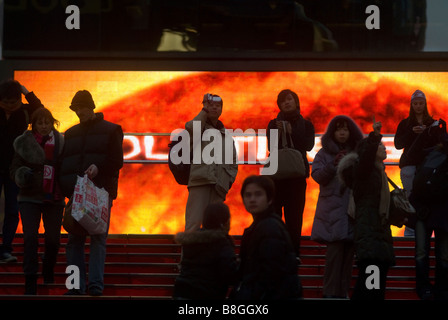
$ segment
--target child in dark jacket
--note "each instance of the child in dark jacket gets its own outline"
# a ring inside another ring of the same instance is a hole
[[[184,232],[178,233],[175,238],[176,242],[182,244],[182,257],[180,274],[176,279],[173,297],[175,299],[226,299],[229,285],[233,283],[237,268],[236,256],[233,241],[228,234],[230,227],[230,213],[227,205],[220,203],[213,203],[206,207],[202,224],[202,228],[196,231]]]

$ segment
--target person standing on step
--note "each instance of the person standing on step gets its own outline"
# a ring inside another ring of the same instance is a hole
[[[301,113],[300,103],[298,95],[289,89],[284,89],[278,95],[277,100],[277,104],[280,111],[275,119],[271,120],[268,124],[267,131],[268,146],[271,145],[270,129],[275,129],[279,130],[278,139],[278,148],[282,150],[282,132],[285,124],[286,130],[286,143],[288,147],[292,147],[300,152],[303,159],[305,170],[305,175],[300,177],[281,179],[274,179],[275,187],[276,191],[274,203],[274,207],[275,211],[280,217],[284,216],[285,223],[293,243],[298,261],[300,262],[300,244],[304,207],[305,209],[307,181],[306,180],[309,176],[309,164],[306,153],[314,148],[315,139],[315,132],[313,124],[308,120],[304,119]]]
[[[244,180],[241,191],[242,200],[246,210],[253,216],[253,223],[245,229],[241,240],[240,253],[240,265],[238,273],[238,281],[231,295],[231,299],[242,300],[293,300],[302,298],[302,289],[298,273],[298,266],[293,244],[284,223],[274,210],[273,206],[275,194],[275,186],[271,178],[264,176],[255,176],[250,176]]]
[[[401,181],[408,197],[408,199],[412,191],[416,169],[422,162],[425,156],[425,149],[433,147],[438,143],[438,137],[435,135],[430,135],[431,131],[427,129],[436,121],[429,115],[426,96],[421,90],[416,90],[411,97],[409,116],[400,122],[397,128],[394,138],[394,142],[395,148],[399,150],[404,149],[400,159],[399,164]],[[411,227],[406,226],[404,236],[413,237],[415,233]]]
[[[45,283],[54,283],[54,269],[60,244],[61,223],[65,202],[59,187],[58,178],[59,174],[58,165],[64,142],[64,137],[54,128],[60,124],[47,108],[40,108],[33,113],[30,130],[17,138],[14,142],[15,155],[11,165],[11,177],[20,189],[18,197],[19,208],[23,227],[24,243],[24,251],[23,268],[25,276],[25,294],[37,295],[38,253],[38,238],[40,222],[42,217],[45,230],[45,252],[43,260],[42,272]]]
[[[350,287],[354,254],[353,233],[353,217],[349,215],[349,204],[353,194],[350,189],[342,186],[337,176],[337,168],[341,160],[349,153],[355,150],[357,143],[363,139],[362,132],[355,122],[347,116],[342,115],[332,118],[325,132],[321,139],[322,147],[315,156],[313,163],[311,176],[319,184],[320,190],[310,239],[327,245],[324,277],[323,284],[323,298],[347,298]]]
[[[203,98],[201,111],[190,121],[184,125],[190,136],[191,149],[193,153],[199,152],[201,156],[200,163],[191,163],[188,185],[188,196],[185,213],[185,231],[197,231],[201,226],[203,213],[208,204],[220,202],[224,202],[228,193],[232,186],[236,178],[238,170],[237,157],[233,139],[227,132],[223,124],[220,119],[223,109],[223,101],[220,96],[207,93]],[[220,153],[220,159],[204,159],[203,150],[212,142],[202,138],[202,134],[207,130],[208,132],[213,131],[217,136],[221,138],[222,146],[222,150]],[[193,150],[195,138],[201,143],[197,146],[197,150]],[[231,158],[231,163],[226,163],[227,158]],[[227,150],[226,146],[232,146],[232,150]],[[225,154],[232,152],[232,158]],[[194,137],[195,134],[200,134],[200,137]]]
[[[103,113],[94,113],[95,103],[89,91],[83,90],[77,92],[73,98],[70,108],[78,116],[80,123],[68,129],[65,134],[65,142],[60,172],[60,182],[63,193],[68,199],[72,196],[78,176],[87,175],[99,189],[104,187],[109,194],[110,210],[113,201],[117,196],[119,172],[123,165],[123,132],[121,126],[105,120]],[[91,235],[90,240],[89,273],[89,294],[96,296],[102,295],[104,287],[104,268],[106,256],[106,249],[107,231],[105,234]],[[84,258],[84,247],[87,236],[69,233],[66,249],[67,265],[77,265],[81,272],[80,290],[71,290],[66,294],[86,294],[86,270]]]
[[[359,142],[355,151],[344,157],[339,163],[337,172],[346,185],[353,190],[355,208],[354,229],[354,240],[358,269],[358,278],[351,299],[356,300],[384,300],[385,294],[387,273],[390,267],[395,264],[395,257],[393,247],[393,240],[389,222],[390,194],[387,177],[383,161],[387,158],[386,149],[381,142],[381,122],[374,121],[373,130],[368,137]],[[375,266],[375,271],[378,278],[378,288],[367,288],[367,277],[372,273],[369,268]]]
[[[12,255],[12,244],[17,228],[19,221],[19,213],[17,199],[19,189],[15,183],[10,177],[10,167],[14,154],[13,141],[27,129],[34,111],[43,106],[41,102],[33,92],[29,92],[25,86],[14,80],[6,80],[0,84],[0,149],[3,153],[0,157],[0,194],[3,188],[5,201],[4,208],[4,217],[2,235],[3,242],[0,246],[0,263],[15,262],[18,258]],[[21,99],[22,93],[29,104],[23,104]]]

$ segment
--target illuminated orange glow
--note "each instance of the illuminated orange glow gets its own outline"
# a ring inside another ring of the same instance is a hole
[[[447,114],[447,92],[448,73],[293,72],[136,72],[56,71],[16,71],[15,78],[36,94],[61,122],[60,130],[64,131],[78,122],[75,114],[68,109],[71,99],[77,90],[85,89],[91,92],[97,106],[97,111],[104,112],[107,120],[120,124],[126,133],[169,133],[177,128],[181,128],[200,111],[203,94],[208,92],[221,95],[224,102],[222,120],[228,129],[266,129],[269,120],[275,118],[279,110],[276,104],[276,98],[279,91],[287,87],[297,92],[300,98],[302,114],[313,122],[317,133],[323,133],[330,119],[339,114],[349,115],[358,123],[365,133],[371,131],[372,116],[383,123],[383,133],[394,134],[399,121],[408,115],[411,94],[417,89],[423,90],[427,96],[430,112],[436,119]],[[121,172],[118,197],[113,206],[110,233],[171,234],[183,230],[185,206],[188,194],[186,187],[177,185],[166,164],[126,164]],[[258,174],[259,165],[240,165],[237,179],[225,200],[232,212],[231,234],[240,234],[252,221],[251,216],[244,210],[239,193],[243,181],[249,174]],[[311,177],[308,181],[306,206],[304,214],[302,235],[310,235],[319,188]],[[167,138],[155,137],[149,158],[158,159],[153,155],[163,156],[167,151]],[[387,171],[392,179],[400,184],[398,166],[388,166]],[[399,154],[390,147],[388,161],[396,161]],[[125,154],[135,151],[128,140],[125,144]],[[393,228],[393,235],[403,235],[403,229]],[[310,161],[321,146],[317,143],[315,149],[310,154]],[[145,158],[142,154],[148,150],[140,150],[137,158]]]

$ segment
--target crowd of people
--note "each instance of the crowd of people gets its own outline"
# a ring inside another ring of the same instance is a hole
[[[295,160],[303,168],[290,177],[256,175],[245,178],[240,193],[245,208],[254,221],[243,233],[238,256],[233,241],[229,235],[231,214],[224,201],[236,178],[238,171],[235,147],[231,164],[226,161],[226,148],[219,153],[223,161],[192,163],[188,168],[188,197],[185,213],[185,231],[177,234],[174,239],[182,245],[180,272],[175,282],[173,299],[301,299],[302,289],[297,267],[301,264],[300,253],[302,218],[306,200],[307,179],[312,178],[319,184],[320,190],[311,235],[312,240],[326,244],[326,261],[323,282],[323,298],[349,298],[353,261],[358,265],[358,277],[351,298],[355,300],[384,299],[388,269],[395,264],[390,214],[391,199],[385,167],[386,149],[382,143],[381,122],[373,120],[372,130],[366,137],[353,119],[343,114],[332,118],[322,138],[322,146],[310,167],[306,154],[314,147],[315,130],[312,122],[302,117],[299,96],[291,90],[282,90],[278,95],[279,114],[267,124],[267,139],[271,139],[270,130],[278,129],[278,149],[296,150]],[[106,121],[103,114],[94,112],[95,104],[91,93],[83,89],[74,95],[70,108],[79,117],[79,123],[62,134],[57,130],[59,122],[34,94],[15,80],[7,80],[0,85],[0,142],[4,154],[0,159],[0,183],[5,195],[5,210],[0,258],[1,263],[17,262],[11,247],[20,216],[23,224],[24,244],[23,270],[25,277],[25,294],[37,294],[38,265],[38,229],[42,218],[45,230],[45,251],[42,268],[43,283],[54,283],[54,269],[59,249],[61,226],[67,199],[72,198],[77,176],[87,175],[97,186],[108,190],[110,209],[117,194],[119,172],[123,165],[123,132],[120,125]],[[415,237],[416,289],[420,299],[448,299],[448,189],[428,191],[428,180],[433,187],[448,177],[448,138],[445,121],[433,119],[429,114],[426,95],[417,89],[410,98],[409,116],[399,123],[395,136],[395,148],[404,149],[399,163],[402,184],[417,213],[399,222],[406,225],[405,235]],[[107,234],[91,235],[88,282],[86,276],[84,249],[87,233],[74,230],[69,231],[66,255],[68,265],[78,265],[81,273],[80,289],[70,289],[67,294],[103,295]],[[200,123],[200,130],[216,130],[217,134],[228,140],[227,133],[221,119],[223,100],[220,96],[205,94],[200,112],[184,126],[188,132],[193,132],[194,122]],[[379,289],[371,290],[366,287],[367,268],[373,264],[381,272]],[[429,254],[431,235],[435,232],[436,262],[435,285],[431,284],[429,274]],[[428,162],[437,156],[439,164],[427,173]],[[198,147],[204,150],[211,141],[202,141]],[[29,103],[22,104],[22,94]]]
[[[381,122],[373,120],[371,132],[365,137],[359,126],[349,116],[339,115],[331,119],[321,140],[322,146],[315,157],[310,170],[306,154],[314,147],[314,125],[301,115],[299,96],[287,88],[279,93],[277,101],[280,113],[267,124],[268,147],[271,139],[270,129],[278,129],[278,149],[297,149],[298,155],[294,161],[302,162],[303,170],[291,177],[269,176],[250,176],[245,179],[241,191],[242,202],[253,218],[253,223],[244,231],[238,257],[234,252],[232,239],[228,236],[230,213],[223,201],[238,172],[237,164],[201,163],[191,167],[188,182],[189,202],[200,186],[204,189],[202,198],[194,196],[194,200],[202,203],[203,210],[197,211],[193,220],[187,203],[186,226],[194,225],[194,229],[187,228],[175,237],[183,249],[179,275],[175,282],[174,299],[298,299],[302,297],[301,283],[297,275],[297,267],[300,263],[300,243],[303,211],[305,207],[307,180],[310,176],[319,184],[320,190],[310,239],[327,245],[322,297],[359,300],[381,300],[385,298],[387,272],[395,263],[391,225],[406,226],[405,235],[415,237],[416,249],[416,292],[421,299],[448,299],[448,190],[440,187],[448,184],[447,142],[446,123],[441,119],[437,121],[429,115],[425,94],[420,89],[413,92],[410,101],[409,116],[399,123],[395,137],[395,148],[403,150],[399,165],[402,183],[407,196],[415,207],[417,214],[393,219],[390,190],[383,160],[387,159],[386,148],[382,143]],[[223,105],[221,97],[214,95],[212,100],[206,93],[199,115],[186,124],[186,129],[191,131],[192,121],[201,121],[201,128],[220,130],[222,135],[224,126],[219,119]],[[431,235],[434,230],[436,240],[436,273],[434,286],[429,282],[429,252]],[[435,179],[428,174],[426,161],[436,151],[441,159]],[[379,286],[373,290],[365,285],[372,265],[379,270]],[[350,298],[350,287],[354,260],[358,268],[358,277]],[[228,188],[223,191],[218,182],[221,173],[227,174]],[[438,192],[419,191],[430,180]],[[202,150],[211,142],[207,141],[201,144]],[[221,196],[215,196],[221,189]]]
[[[59,123],[35,95],[18,82],[13,80],[8,80],[0,84],[0,141],[2,150],[0,178],[5,197],[5,212],[3,224],[3,241],[0,253],[0,262],[7,263],[18,261],[12,251],[12,244],[19,220],[19,211],[22,222],[24,241],[23,269],[25,277],[25,295],[37,295],[38,268],[39,264],[38,247],[38,232],[41,219],[45,228],[42,273],[44,283],[53,283],[56,260],[59,249],[61,229],[66,199],[72,197],[77,177],[86,175],[99,187],[108,191],[110,208],[117,194],[119,171],[123,165],[123,133],[120,126],[104,120],[103,114],[94,112],[95,104],[91,94],[87,90],[78,91],[73,98],[70,108],[78,116],[80,123],[68,129],[63,136],[57,129]],[[89,270],[88,293],[95,296],[101,295],[104,287],[104,266],[106,255],[107,234],[91,235]],[[67,264],[79,266],[81,280],[79,289],[71,289],[66,294],[75,295],[87,293],[84,248],[87,235],[69,232],[66,250]],[[29,103],[22,104],[22,94]]]

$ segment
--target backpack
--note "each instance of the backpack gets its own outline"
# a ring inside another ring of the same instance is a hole
[[[188,185],[189,178],[190,174],[191,161],[187,164],[183,163],[175,164],[172,162],[171,155],[171,149],[181,141],[183,137],[179,136],[177,141],[171,141],[168,145],[169,148],[168,161],[169,168],[175,179],[178,184],[183,185]],[[179,151],[179,156],[181,156],[183,151]]]
[[[447,154],[438,149],[433,149],[425,158],[422,164],[417,169],[413,183],[412,198],[425,203],[436,202],[443,200],[448,200],[448,160]]]

